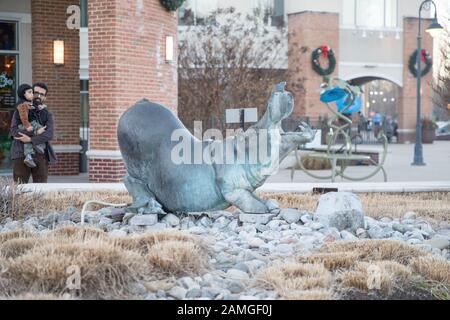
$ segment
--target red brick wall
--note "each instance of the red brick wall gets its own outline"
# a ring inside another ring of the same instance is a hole
[[[91,149],[108,150],[117,150],[116,126],[121,113],[143,98],[166,105],[176,112],[177,106],[177,69],[175,61],[170,64],[165,62],[165,36],[170,35],[174,37],[174,47],[177,48],[177,14],[164,9],[158,0],[127,1],[119,0],[89,0],[88,5],[89,22],[90,76],[90,111]],[[139,3],[143,4],[141,8],[137,7]]]
[[[49,165],[49,174],[52,175],[79,175],[79,167],[73,164],[78,164],[80,155],[77,153],[57,153],[58,161],[55,165]]]
[[[122,180],[125,174],[125,168],[122,160],[118,159],[89,159],[89,180],[92,182],[117,182]]]
[[[404,18],[403,53],[404,68],[403,75],[403,87],[400,92],[399,111],[398,122],[399,120],[399,129],[409,129],[415,132],[403,133],[399,132],[399,138],[400,142],[415,142],[416,111],[417,95],[417,79],[410,72],[408,68],[408,63],[410,56],[417,48],[418,18]],[[421,78],[422,95],[421,104],[421,111],[422,117],[426,116],[431,117],[432,113],[432,99],[433,91],[431,85],[433,72],[431,70],[427,75]],[[422,48],[426,50],[433,56],[433,39],[425,30],[430,24],[431,20],[427,19],[422,19]]]
[[[33,82],[43,82],[48,85],[49,91],[46,103],[55,118],[55,138],[52,144],[79,145],[80,109],[79,50],[79,29],[71,30],[67,28],[66,21],[69,16],[65,13],[69,5],[79,5],[79,0],[31,0],[32,24],[32,74]],[[78,156],[64,156],[60,157],[64,162],[50,170],[52,174],[62,174],[66,172],[79,172],[79,160]],[[64,40],[65,50],[65,66],[55,66],[53,62],[53,43],[55,39]]]
[[[302,71],[297,73],[299,77],[306,78],[303,84],[305,90],[303,93],[288,87],[293,92],[295,100],[294,117],[301,117],[308,116],[315,119],[322,115],[327,113],[326,107],[320,102],[318,89],[323,81],[321,76],[316,73],[312,68],[311,63],[311,56],[313,51],[320,46],[327,45],[331,47],[335,54],[337,62],[339,61],[339,15],[335,13],[315,12],[302,12],[288,15],[288,27],[289,31],[288,44],[290,53],[288,62],[289,74],[295,74],[291,71],[298,68]],[[308,50],[305,55],[299,52],[300,47],[306,47]],[[338,76],[338,62],[335,71],[328,77]],[[288,82],[292,82],[291,78]]]
[[[118,150],[116,127],[121,114],[127,109],[143,98],[165,105],[177,112],[177,62],[165,63],[165,36],[174,36],[174,50],[177,48],[177,13],[165,10],[158,0],[127,1],[119,0],[88,0],[90,79],[90,150]],[[125,173],[121,159],[100,159],[94,155],[89,160],[90,181],[120,181]],[[174,57],[178,57],[176,51]]]

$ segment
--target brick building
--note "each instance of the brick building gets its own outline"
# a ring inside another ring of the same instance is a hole
[[[268,5],[271,9],[267,21],[275,32],[284,25],[295,32],[295,38],[285,38],[287,52],[292,42],[299,42],[311,50],[324,45],[330,46],[336,54],[337,66],[333,75],[362,85],[378,79],[386,80],[397,86],[398,98],[397,109],[400,141],[413,141],[415,122],[415,79],[408,71],[407,60],[415,49],[418,25],[417,12],[421,0],[329,0],[323,1],[301,0],[254,0],[250,1],[222,0],[189,0],[176,12],[167,11],[158,0],[18,0],[12,1],[0,0],[0,86],[5,83],[0,89],[0,171],[6,172],[12,168],[8,158],[6,133],[14,102],[16,83],[46,82],[49,86],[48,106],[55,116],[56,126],[55,148],[60,160],[58,165],[51,168],[51,173],[57,175],[74,175],[87,170],[91,181],[119,181],[125,172],[116,140],[116,125],[121,113],[143,97],[163,104],[177,111],[177,53],[178,31],[185,26],[205,23],[207,17],[217,8],[235,6],[238,10],[253,12],[254,7]],[[294,92],[296,103],[294,115],[317,117],[323,109],[318,99],[318,87],[323,79],[310,68],[310,54],[301,62],[305,67],[305,93]],[[433,76],[431,72],[422,80],[423,114],[430,115],[432,111],[430,84]],[[64,48],[64,65],[54,64],[54,40],[62,40]],[[433,43],[431,37],[424,33],[423,47],[433,53]],[[297,67],[286,59],[284,69]],[[86,168],[84,159],[88,159]]]
[[[80,171],[80,160],[86,151],[90,181],[119,181],[123,177],[124,169],[116,138],[116,126],[121,113],[143,97],[163,104],[177,111],[177,69],[174,61],[166,61],[166,38],[177,44],[177,14],[164,9],[159,0],[140,0],[134,1],[112,0],[18,0],[13,3],[1,0],[0,5],[0,21],[2,29],[17,42],[11,50],[0,50],[4,63],[9,65],[8,76],[19,83],[46,82],[49,87],[47,104],[55,116],[56,135],[53,143],[60,161],[50,169],[53,175],[77,175]],[[15,100],[15,84],[3,92],[1,114],[3,135],[7,131]],[[64,65],[58,65],[54,63],[54,40],[64,40]],[[1,168],[4,172],[12,169],[7,152],[7,137],[3,136],[4,145]],[[79,142],[89,136],[89,144]],[[82,144],[87,150],[82,150]]]

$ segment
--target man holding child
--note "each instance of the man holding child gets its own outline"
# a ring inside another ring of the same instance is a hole
[[[27,184],[31,175],[34,183],[46,183],[48,178],[48,165],[56,162],[56,156],[50,143],[53,138],[54,130],[54,121],[52,113],[50,113],[44,103],[46,99],[48,91],[48,87],[43,83],[36,83],[32,87],[26,84],[19,86],[18,92],[19,100],[16,111],[13,116],[10,131],[10,135],[13,140],[11,151],[11,156],[13,163],[13,175],[14,181]]]

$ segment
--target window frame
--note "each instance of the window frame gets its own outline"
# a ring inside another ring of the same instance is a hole
[[[15,33],[16,31],[15,38],[15,49],[17,50],[0,50],[0,55],[6,55],[15,56],[16,60],[16,65],[15,76],[16,82],[14,87],[16,91],[20,82],[20,40],[19,36],[20,32],[20,20],[18,19],[12,19],[0,18],[0,22],[13,23],[15,24]],[[14,92],[15,100],[17,103],[18,95],[17,97],[17,93],[18,92]]]
[[[205,25],[203,24],[199,24],[197,20],[197,18],[198,0],[190,0],[192,5],[193,11],[192,9],[193,15],[193,24],[179,24],[180,27],[185,27],[198,26]],[[283,11],[284,11],[282,16],[283,18],[283,23],[279,26],[273,26],[272,23],[273,17],[274,15],[269,16],[267,23],[265,23],[265,26],[270,27],[278,28],[282,28],[285,26],[286,22],[286,8],[284,0],[283,2],[283,7],[282,5]],[[252,9],[255,9],[255,4],[258,2],[255,0],[251,0]],[[221,9],[220,0],[217,0],[217,6],[215,10]],[[277,0],[272,0],[273,4],[273,10],[275,7],[275,1]],[[180,23],[181,18],[179,14],[178,17]],[[184,5],[189,1],[189,0],[184,3]]]
[[[351,6],[353,6],[353,15],[352,20],[353,20],[351,24],[346,23],[345,24],[343,20],[343,25],[350,26],[354,26],[358,28],[377,29],[399,29],[399,20],[398,16],[399,12],[399,0],[391,0],[395,2],[395,15],[394,13],[395,20],[394,25],[387,25],[387,0],[383,0],[383,10],[382,8],[383,16],[383,21],[382,25],[376,26],[371,26],[363,25],[358,23],[360,19],[358,19],[359,15],[358,14],[358,0],[352,0]],[[345,10],[345,8],[342,8],[343,13]],[[344,6],[346,3],[344,0]]]

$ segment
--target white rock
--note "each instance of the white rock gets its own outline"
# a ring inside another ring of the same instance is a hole
[[[179,279],[179,281],[188,291],[194,289],[200,289],[200,285],[193,279],[190,277],[183,277]]]
[[[197,227],[193,227],[187,230],[190,232],[190,233],[199,235],[204,234],[207,232],[205,228],[203,227],[195,226]]]
[[[262,224],[266,224],[276,215],[272,214],[250,214],[243,213],[239,214],[239,220],[242,222],[247,223]]]
[[[356,234],[358,238],[367,238],[368,235],[366,230],[363,228],[359,228],[356,230]]]
[[[325,225],[323,223],[319,222],[313,222],[307,225],[308,226],[312,229],[317,231],[318,230],[325,228]]]
[[[136,215],[132,217],[129,221],[129,224],[133,226],[151,226],[157,223],[158,221],[158,215],[156,214],[147,214],[145,215]]]
[[[176,287],[171,288],[168,293],[171,296],[179,300],[182,300],[186,298],[187,291],[185,288],[178,286],[174,286]]]
[[[311,215],[309,214],[303,214],[300,219],[302,223],[306,224],[307,223],[312,221],[313,219]]]
[[[264,239],[271,241],[269,240],[279,239],[281,237],[281,233],[279,231],[271,230],[266,230],[268,231],[264,231],[260,236],[263,240]]]
[[[448,249],[450,248],[450,239],[448,239],[441,237],[436,237],[425,241],[424,244],[427,244],[434,248],[437,248],[441,250]]]
[[[226,274],[227,276],[228,277],[235,280],[247,280],[249,279],[249,275],[245,272],[237,269],[229,269]]]
[[[229,230],[235,232],[237,230],[239,222],[238,224],[238,220],[234,219],[236,220],[232,220],[228,225],[229,226],[227,226]]]
[[[156,231],[163,230],[167,228],[167,224],[165,223],[160,222],[158,223],[157,223],[151,226],[147,226],[145,227],[146,231]]]
[[[249,271],[253,274],[261,268],[265,266],[266,264],[265,262],[257,259],[252,259],[254,260],[246,261],[245,263],[247,266]]]
[[[248,240],[248,244],[250,248],[259,248],[261,245],[265,244],[265,241],[259,238],[254,237],[249,239]]]
[[[412,239],[408,239],[407,242],[407,243],[411,245],[415,245],[422,244],[422,241],[418,239],[414,238],[410,238]]]
[[[10,221],[12,222],[7,222],[3,227],[3,231],[14,231],[18,229],[22,226],[22,223],[18,221]]]
[[[408,212],[407,211],[403,217],[403,219],[415,219],[417,218],[417,214],[415,212],[411,211]]]
[[[228,226],[230,222],[230,220],[223,216],[221,216],[214,222],[214,226],[216,226],[220,229],[222,229]]]
[[[294,250],[293,245],[287,244],[280,244],[274,248],[275,252],[286,255],[287,254],[292,254]]]
[[[303,235],[308,235],[312,233],[313,232],[312,228],[305,226],[297,226],[297,228],[295,229],[298,234]]]
[[[349,229],[354,232],[359,228],[364,227],[364,217],[362,204],[359,198],[355,194],[347,192],[332,192],[322,195],[319,199],[315,215],[318,221],[328,226],[335,227],[340,231],[347,229]]]
[[[405,235],[407,237],[410,239],[417,239],[421,241],[424,241],[424,237],[420,231],[418,230],[414,230],[410,232],[406,232]]]
[[[392,226],[392,228],[396,231],[403,233],[405,233],[414,229],[412,226],[407,225],[398,223],[394,223]]]
[[[283,219],[288,223],[290,224],[293,223],[297,223],[300,219],[302,215],[298,210],[294,209],[286,208],[288,209],[281,209],[279,216]]]
[[[321,232],[322,233],[326,236],[331,236],[335,239],[337,240],[341,238],[341,235],[338,229],[333,227],[329,228],[321,229],[320,233]]]
[[[180,219],[175,215],[170,213],[166,215],[165,215],[162,220],[164,222],[168,225],[172,227],[176,227],[176,226],[180,225]]]
[[[381,227],[374,225],[369,228],[367,232],[370,238],[373,239],[383,239],[384,237],[383,229]]]
[[[350,232],[346,230],[344,230],[340,232],[340,234],[343,240],[355,240],[358,238]]]
[[[207,227],[211,227],[212,226],[212,222],[210,218],[206,217],[202,217],[197,224],[199,226]]]

